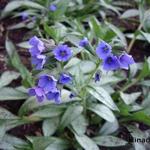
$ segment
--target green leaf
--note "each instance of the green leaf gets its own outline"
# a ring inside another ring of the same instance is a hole
[[[0,91],[0,101],[11,100],[23,100],[27,98],[28,98],[28,94],[22,92],[16,89],[7,87],[5,88],[1,88]]]
[[[121,30],[112,24],[111,24],[107,22],[108,23],[106,23],[113,32],[119,37],[121,41],[124,46],[127,46],[127,41],[124,35]]]
[[[60,20],[65,13],[67,9],[68,5],[70,1],[71,0],[66,0],[64,1],[59,1],[57,4],[57,11],[54,12],[54,17],[55,19],[59,19],[60,17]]]
[[[12,71],[6,71],[1,75],[0,80],[0,88],[1,88],[10,84],[12,81],[17,79],[20,75],[19,73]]]
[[[68,150],[70,146],[68,142],[68,141],[62,139],[58,139],[56,140],[45,149],[46,150],[59,150],[57,149],[62,150]]]
[[[142,32],[143,31],[140,32],[146,40],[150,43],[150,33]]]
[[[41,10],[45,10],[45,7],[41,6],[43,5],[40,5],[37,3],[30,1],[27,0],[27,1],[14,0],[14,1],[9,2],[4,9],[1,14],[1,18],[5,17],[6,16],[16,9],[23,6],[29,7]]]
[[[67,68],[68,66],[66,68],[70,74],[71,73],[72,75],[76,75],[77,72],[81,72],[82,70],[82,73],[86,73],[84,74],[92,72],[96,67],[96,64],[94,62],[86,60],[82,61],[78,61],[78,64],[77,61],[75,66],[74,64],[71,68],[69,65],[69,68]]]
[[[2,140],[0,140],[0,148],[6,150],[16,150],[16,148],[14,147],[22,145],[27,145],[27,143],[23,140],[19,138],[15,137],[11,135],[6,134],[6,136],[5,134]],[[27,149],[27,146],[26,147]]]
[[[0,142],[1,140],[5,134],[6,131],[5,126],[5,122],[2,120],[0,120]]]
[[[100,4],[106,8],[107,9],[109,9],[113,11],[119,15],[120,15],[119,11],[117,10],[120,8],[116,7],[115,7],[104,0],[100,0]]]
[[[112,122],[116,121],[115,120],[115,117],[112,111],[106,106],[102,104],[94,104],[92,105],[88,108],[88,109],[94,112],[101,117],[107,121]]]
[[[53,118],[47,119],[43,121],[43,126],[42,127],[44,136],[50,136],[54,134],[58,127],[59,123],[59,118],[55,117]]]
[[[59,37],[59,33],[57,29],[56,31],[56,28],[52,27],[50,27],[46,24],[44,24],[44,29],[47,34],[52,38],[58,42]]]
[[[8,39],[6,39],[6,43],[5,44],[8,55],[12,66],[17,69],[20,73],[23,80],[24,85],[28,87],[30,86],[34,86],[33,79],[31,75],[31,74],[27,69],[22,63],[17,52],[13,43]]]
[[[29,42],[27,41],[23,41],[25,42],[21,42],[17,44],[17,46],[25,49],[29,49],[30,47]]]
[[[50,137],[27,137],[27,138],[32,144],[32,146],[34,150],[39,150],[37,149],[41,150],[45,150],[48,146],[49,145],[55,141],[55,139]]]
[[[143,111],[140,111],[133,113],[127,116],[125,119],[131,121],[129,120],[141,122],[147,125],[150,125],[150,119],[149,115],[148,115]]]
[[[125,11],[120,17],[122,19],[126,19],[131,17],[135,17],[139,15],[139,10],[135,9],[129,9]]]
[[[135,138],[146,139],[147,137],[147,135],[142,131],[135,126],[130,125],[126,125],[126,127],[134,139]]]
[[[4,108],[0,107],[0,120],[14,119],[15,119],[19,118]]]
[[[9,30],[13,30],[17,29],[26,28],[27,26],[28,25],[23,22],[21,22],[10,26],[9,25],[7,29]]]
[[[149,56],[145,62],[144,61],[143,67],[140,73],[137,78],[140,80],[150,75],[150,58]]]
[[[76,65],[80,62],[82,61],[78,58],[74,57],[70,59],[68,63],[63,67],[66,69],[68,69]]]
[[[67,149],[69,144],[68,143],[67,141],[60,138],[48,137],[27,137],[30,142],[31,142],[33,146],[32,146],[34,150],[57,150],[56,147],[57,149],[60,145],[60,150],[66,150]],[[62,149],[61,148],[62,145]]]
[[[39,110],[35,112],[31,115],[29,116],[32,117],[47,118],[50,118],[58,116],[63,112],[63,107],[60,107],[52,105],[47,108],[44,108]]]
[[[96,18],[97,17],[91,17],[89,24],[91,29],[95,35],[95,36],[100,37],[102,37],[104,33],[102,29],[102,27],[100,23]]]
[[[98,100],[110,108],[110,109],[119,111],[118,107],[116,105],[113,101],[111,97],[108,93],[108,92],[103,89],[102,87],[98,87],[94,86],[95,87],[87,87],[87,91]]]
[[[101,145],[99,146],[113,147],[123,146],[127,144],[129,142],[125,142],[127,141],[121,139],[117,137],[111,136],[97,136],[99,137],[94,137],[93,140],[94,140],[96,144]]]
[[[83,109],[83,107],[78,105],[70,105],[67,109],[63,115],[61,120],[60,123],[60,128],[62,129],[69,125],[72,121],[73,121],[82,113]]]
[[[86,150],[100,150],[94,141],[85,135],[80,136],[76,134],[75,133],[75,137],[79,144]]]
[[[143,81],[142,81],[138,84],[145,86],[150,87],[150,80],[145,80]]]
[[[119,126],[119,125],[117,120],[113,121],[115,122],[106,122],[101,128],[99,133],[102,135],[107,135],[113,133],[117,130],[118,130]]]
[[[86,128],[88,124],[87,121],[83,115],[82,114],[78,116],[75,120],[71,122],[72,127],[78,135],[82,135],[86,132]]]
[[[129,105],[135,102],[137,99],[141,94],[141,92],[137,92],[129,94],[121,92],[120,95],[123,101],[128,105]]]

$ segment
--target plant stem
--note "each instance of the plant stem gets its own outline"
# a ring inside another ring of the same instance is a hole
[[[129,45],[127,49],[127,53],[129,53],[131,50],[136,40],[136,35],[134,33],[134,36],[129,44]],[[141,30],[142,26],[142,24],[140,24],[137,29],[138,30],[136,31]]]

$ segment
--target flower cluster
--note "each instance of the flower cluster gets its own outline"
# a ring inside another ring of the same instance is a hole
[[[120,68],[127,69],[128,69],[129,65],[133,64],[134,62],[133,57],[130,55],[129,55],[126,53],[125,52],[118,56],[114,55],[112,52],[112,47],[107,43],[103,41],[101,41],[96,49],[96,53],[99,58],[103,60],[103,69],[108,71],[111,70],[116,70]]]
[[[39,77],[37,86],[34,87],[29,89],[29,95],[32,96],[36,96],[37,100],[40,102],[42,102],[45,98],[49,100],[53,100],[57,103],[60,103],[61,99],[60,93],[61,95],[61,90],[57,88],[59,83],[60,84],[65,85],[70,83],[72,81],[72,77],[68,74],[64,73],[61,73],[58,80],[55,79],[55,77],[47,74],[45,74]],[[41,54],[44,52],[45,48],[44,44],[40,39],[35,36],[29,40],[29,45],[30,43],[31,47],[29,50],[30,53],[32,57],[31,56],[31,61],[34,66],[35,64],[35,69],[39,70],[43,68],[46,61],[46,55]],[[71,50],[67,45],[61,45],[58,45],[52,52],[57,60],[60,61],[64,62],[70,59],[72,55],[72,51]]]
[[[61,93],[60,89],[58,89],[57,85],[60,84],[64,85],[70,83],[72,79],[71,75],[65,74],[64,73],[60,75],[59,80],[57,80],[54,76],[46,74],[42,75],[39,77],[37,86],[29,89],[29,95],[32,96],[36,96],[37,100],[40,102],[41,102],[45,99],[50,100],[54,100],[56,104],[61,102]]]
[[[46,61],[46,56],[44,55],[42,55],[42,53],[45,49],[44,43],[39,39],[35,36],[33,37],[29,40],[29,45],[30,43],[31,47],[29,50],[30,53],[32,57],[31,60],[33,65],[34,64],[36,69],[39,70],[41,70],[43,67]]]

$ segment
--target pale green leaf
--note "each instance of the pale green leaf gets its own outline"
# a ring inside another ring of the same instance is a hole
[[[18,90],[13,88],[5,87],[6,88],[1,88],[0,91],[0,101],[11,100],[23,100],[27,98],[28,98],[28,94],[22,92]]]
[[[96,142],[95,143],[101,146],[112,147],[123,146],[127,144],[129,142],[127,142],[124,140],[123,140],[120,138],[112,136],[97,136],[99,137],[95,137],[92,139]]]
[[[1,75],[0,80],[0,88],[1,88],[10,84],[12,81],[17,79],[20,75],[19,73],[12,71],[6,71]]]
[[[88,92],[98,100],[107,106],[111,109],[113,110],[117,110],[118,111],[119,110],[115,103],[113,101],[111,97],[107,91],[105,91],[102,87],[98,87],[94,86],[92,87],[87,87]]]
[[[120,95],[123,101],[128,105],[134,103],[141,94],[141,92],[136,92],[129,94],[121,92]]]
[[[79,144],[86,150],[100,150],[94,141],[87,136],[85,135],[80,136],[76,134],[75,133],[75,137]]]
[[[115,117],[112,111],[106,106],[102,104],[95,104],[91,105],[88,109],[89,109],[101,117],[107,121],[112,122],[116,121],[115,120]]]

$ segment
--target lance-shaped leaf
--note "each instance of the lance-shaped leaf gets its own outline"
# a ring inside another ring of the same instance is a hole
[[[107,106],[111,109],[113,110],[117,110],[118,111],[119,110],[115,103],[113,101],[111,97],[108,92],[101,87],[97,87],[96,86],[92,87],[87,87],[87,91],[98,100]]]

